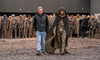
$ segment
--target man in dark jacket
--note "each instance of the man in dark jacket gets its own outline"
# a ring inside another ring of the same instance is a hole
[[[84,30],[84,38],[87,39],[86,36],[87,27],[88,25],[88,21],[89,19],[85,17],[87,16],[83,15],[82,14],[82,19],[81,30],[80,39]]]
[[[44,14],[43,9],[42,7],[38,7],[38,12],[34,17],[33,28],[34,28],[36,32],[37,42],[37,55],[40,55],[41,51],[43,54],[45,51],[45,44],[46,32],[47,32],[49,27],[48,22],[48,20],[46,14]],[[42,45],[41,46],[41,44],[42,44]]]

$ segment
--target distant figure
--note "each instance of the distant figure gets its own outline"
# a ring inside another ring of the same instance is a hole
[[[82,19],[81,30],[80,39],[82,36],[82,32],[84,35],[83,37],[86,39],[88,39],[86,37],[86,33],[88,24],[88,20],[90,20],[84,15],[82,15]],[[83,33],[83,32],[84,32],[85,33]]]
[[[8,35],[9,23],[8,17],[5,15],[4,15],[2,20],[1,21],[2,27],[1,25],[2,29],[2,34],[1,38],[8,38]]]

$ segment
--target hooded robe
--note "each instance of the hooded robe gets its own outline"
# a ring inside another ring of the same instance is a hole
[[[8,38],[8,34],[9,22],[8,18],[5,14],[4,17],[2,20],[2,27],[1,25],[2,29],[2,39],[3,37]]]
[[[61,20],[63,21],[66,33],[65,47],[69,46],[68,45],[68,41],[69,31],[69,22],[67,14],[65,8],[61,7],[60,7],[58,11],[57,16],[53,24],[50,28],[48,32],[47,33],[46,40],[45,51],[48,53],[54,53],[55,49],[59,48],[57,41],[57,33],[53,34],[53,29],[58,25]],[[61,17],[59,15],[60,10],[64,10],[65,11],[65,15],[67,16]],[[55,29],[55,32],[57,32],[57,29]]]

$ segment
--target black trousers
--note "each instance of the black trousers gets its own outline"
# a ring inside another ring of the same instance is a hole
[[[87,27],[81,27],[81,31],[80,36],[81,37],[83,33],[85,38],[86,36]]]

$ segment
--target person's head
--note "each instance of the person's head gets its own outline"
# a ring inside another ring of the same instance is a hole
[[[43,9],[41,5],[39,8],[38,6],[38,14],[41,15],[43,14]]]
[[[54,14],[53,12],[53,16],[56,16],[55,12]]]
[[[15,16],[13,13],[11,16],[12,19],[16,17]]]
[[[67,16],[66,9],[63,7],[61,7],[58,9],[57,16],[62,17],[66,17]]]
[[[28,15],[29,20],[31,17],[31,15]]]
[[[6,17],[6,15],[4,15],[4,20]]]
[[[87,15],[88,20],[90,20],[90,15]]]
[[[20,14],[19,19],[22,20],[22,15],[21,16]]]
[[[94,14],[94,19],[98,19],[98,14]]]
[[[100,20],[100,13],[98,13],[98,20]]]
[[[26,14],[24,14],[23,16],[24,20],[26,18]]]
[[[73,15],[70,15],[70,17],[73,17]]]
[[[95,19],[93,15],[91,18],[91,20],[94,20]]]
[[[81,18],[79,14],[76,15],[78,20],[79,19]]]
[[[82,15],[82,19],[86,18],[85,17],[85,15]]]

